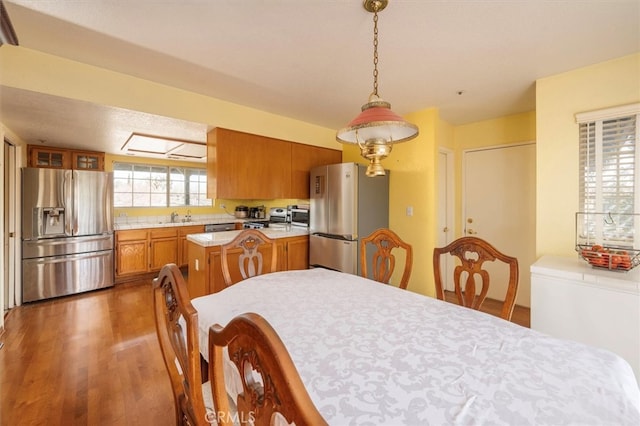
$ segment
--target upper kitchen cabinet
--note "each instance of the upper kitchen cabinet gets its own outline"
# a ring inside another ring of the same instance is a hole
[[[104,171],[104,162],[105,156],[103,152],[83,151],[78,151],[59,148],[30,145],[28,147],[28,167],[54,168],[65,169],[87,170]]]
[[[101,152],[79,151],[71,151],[72,164],[72,168],[79,170],[87,170],[104,171],[105,155]]]
[[[291,194],[289,198],[306,199],[310,198],[310,170],[317,166],[340,163],[342,162],[342,151],[297,143],[292,143],[292,164],[291,187]]]
[[[220,128],[215,128],[208,133],[207,154],[207,164],[208,198],[237,199],[269,199],[290,198],[309,199],[309,170],[317,165],[336,163],[341,162],[341,151],[307,145]]]
[[[31,167],[69,169],[71,164],[70,154],[67,150],[47,147],[41,147],[29,145],[28,148],[28,166]]]
[[[208,198],[237,199],[263,199],[286,198],[290,192],[291,184],[291,147],[289,142],[261,136],[220,128],[216,128],[208,133],[207,164]]]

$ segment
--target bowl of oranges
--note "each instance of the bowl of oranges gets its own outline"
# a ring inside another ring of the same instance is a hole
[[[622,271],[629,271],[639,263],[638,254],[633,251],[622,249],[605,247],[599,244],[595,244],[590,246],[581,246],[577,247],[581,257],[594,267]]]

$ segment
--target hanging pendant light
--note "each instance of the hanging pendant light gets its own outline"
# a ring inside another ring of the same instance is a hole
[[[362,106],[362,112],[357,116],[344,128],[339,130],[336,135],[336,140],[342,143],[358,144],[362,156],[370,162],[366,173],[369,177],[386,175],[380,161],[388,156],[392,149],[393,144],[408,141],[416,137],[419,131],[417,126],[405,120],[391,110],[390,103],[385,101],[378,96],[378,54],[377,50],[378,44],[378,12],[383,10],[388,5],[388,0],[363,0],[363,7],[369,12],[373,13],[374,31],[374,54],[373,59],[374,69],[373,74],[374,78],[373,91],[369,97],[368,102]]]

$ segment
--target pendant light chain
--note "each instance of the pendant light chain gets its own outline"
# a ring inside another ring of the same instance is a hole
[[[374,25],[374,36],[373,43],[374,49],[373,62],[374,66],[373,75],[374,78],[373,93],[378,98],[378,67],[377,69],[378,61],[378,25],[377,27],[378,21],[378,8],[377,3],[374,10],[374,19],[373,17]]]

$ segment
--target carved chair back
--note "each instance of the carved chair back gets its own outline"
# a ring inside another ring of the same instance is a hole
[[[367,269],[367,245],[375,245],[375,251],[372,258],[372,278],[377,281],[388,285],[396,265],[396,258],[393,252],[396,250],[404,250],[405,256],[405,260],[403,272],[399,285],[399,287],[406,290],[412,269],[412,246],[404,242],[396,233],[389,229],[381,228],[376,230],[368,236],[361,239],[360,246],[360,265],[361,275],[366,278],[370,278]]]
[[[206,412],[203,394],[197,321],[197,312],[191,303],[181,271],[175,264],[168,264],[162,268],[157,278],[153,279],[153,295],[156,329],[165,364],[170,377],[176,408],[176,425],[206,425]]]
[[[256,425],[281,425],[285,424],[308,425],[327,425],[311,400],[285,346],[275,331],[267,321],[256,313],[246,313],[236,317],[223,328],[218,325],[212,325],[209,331],[210,377],[224,377],[224,360],[223,349],[227,347],[229,358],[238,370],[243,390],[237,397],[234,407],[230,407],[224,380],[211,381],[214,404],[218,409],[220,425],[231,425],[233,418],[225,413],[235,413],[236,418],[242,422],[251,420]]]
[[[221,246],[221,263],[223,276],[226,286],[232,285],[236,282],[255,276],[270,272],[275,272],[277,269],[277,250],[276,243],[258,230],[252,229],[244,230],[230,242]],[[237,259],[236,264],[240,279],[237,278],[238,274],[232,274],[230,266],[235,259]]]
[[[519,270],[517,258],[504,254],[486,241],[476,237],[462,237],[441,248],[435,248],[433,254],[433,264],[437,298],[445,301],[441,256],[448,254],[459,258],[459,264],[454,268],[453,281],[456,297],[460,305],[474,309],[479,310],[486,298],[491,281],[490,273],[482,267],[485,262],[491,262],[500,261],[507,265],[509,270],[508,281],[500,316],[504,319],[510,320],[514,309],[518,288]],[[478,285],[476,278],[480,280]]]

